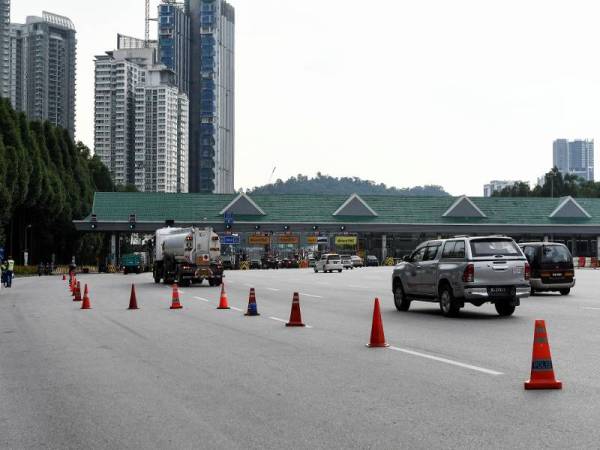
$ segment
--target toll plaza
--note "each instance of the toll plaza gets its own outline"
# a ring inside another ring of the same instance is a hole
[[[187,226],[212,227],[221,237],[224,258],[229,258],[228,265],[237,266],[240,259],[264,262],[273,257],[283,259],[301,259],[324,252],[336,252],[345,254],[374,255],[381,261],[400,258],[409,253],[422,241],[462,234],[471,235],[501,234],[511,236],[518,241],[549,241],[565,243],[576,257],[597,257],[600,232],[600,199],[584,198],[550,198],[410,197],[375,195],[284,195],[204,194],[119,193],[95,193],[92,213],[85,219],[73,222],[79,231],[110,234],[113,251],[120,235],[139,233],[152,234],[156,229],[168,226],[183,227]]]

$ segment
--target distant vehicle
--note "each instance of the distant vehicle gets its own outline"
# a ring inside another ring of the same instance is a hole
[[[479,307],[485,303],[493,303],[499,315],[510,316],[520,304],[520,299],[530,296],[530,266],[520,248],[510,237],[498,236],[464,237],[424,242],[402,263],[395,267],[392,277],[392,287],[396,308],[400,311],[408,311],[412,300],[438,302],[444,316],[455,316],[466,302]]]
[[[352,255],[351,258],[351,262],[352,260],[353,267],[364,267],[364,262],[362,258],[356,255]]]
[[[315,273],[321,271],[326,272],[330,272],[337,271],[341,273],[343,271],[343,267],[341,258],[339,254],[323,254],[320,259],[316,262],[314,269]]]
[[[263,265],[261,259],[256,258],[252,258],[250,261],[250,269],[262,269]]]
[[[352,260],[350,255],[342,255],[341,258],[342,265],[344,269],[352,269],[354,268]]]
[[[279,269],[281,263],[278,258],[272,255],[264,255],[262,259],[262,268],[267,269]]]
[[[531,296],[536,292],[551,291],[558,291],[562,295],[568,295],[570,291],[575,285],[575,276],[573,260],[572,256],[569,250],[565,245],[558,243],[533,242],[531,243],[520,243],[519,245],[526,257],[531,267]]]
[[[309,267],[314,267],[316,262],[314,255],[309,255],[308,258],[308,263]]]
[[[144,271],[145,267],[142,254],[136,253],[126,254],[121,257],[121,267],[124,274],[126,275],[132,272],[138,274]]]
[[[163,280],[165,284],[171,284],[176,281],[180,285],[195,283],[202,283],[206,278],[211,286],[218,286],[222,284],[223,268],[220,258],[221,250],[219,237],[212,228],[201,228],[191,227],[189,228],[164,228],[156,230],[155,239],[155,260],[153,272],[154,281],[158,283]]]
[[[364,264],[368,267],[373,266],[379,266],[379,261],[376,256],[372,255],[368,255],[366,258],[366,264]]]

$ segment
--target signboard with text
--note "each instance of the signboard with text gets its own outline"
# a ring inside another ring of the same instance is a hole
[[[336,246],[356,246],[357,242],[357,236],[336,236],[335,241]]]
[[[270,237],[265,235],[252,235],[248,237],[248,244],[251,245],[269,245],[270,243]]]
[[[277,242],[280,244],[293,244],[295,245],[299,243],[299,236],[295,235],[281,235],[277,237]]]
[[[307,244],[310,245],[317,245],[318,243],[318,236],[308,236],[307,239]]]

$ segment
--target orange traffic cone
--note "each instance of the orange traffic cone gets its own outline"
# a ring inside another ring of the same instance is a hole
[[[180,302],[179,296],[179,292],[177,283],[175,283],[174,285],[173,283],[172,298],[172,304],[170,308],[171,309],[182,309],[182,306]]]
[[[75,289],[75,294],[73,302],[74,301],[82,301],[81,290],[79,281],[78,280]]]
[[[90,301],[89,296],[88,287],[85,283],[83,300],[82,304],[81,309],[91,309]]]
[[[75,277],[72,277],[70,281],[69,288],[69,289],[74,297],[75,294],[75,285],[76,281]]]
[[[373,316],[371,335],[369,344],[367,344],[367,347],[386,347],[390,346],[386,342],[384,334],[382,321],[381,317],[379,300],[377,297],[375,300]]]
[[[531,379],[523,384],[526,390],[537,389],[562,389],[562,382],[555,379],[551,355],[547,335],[546,328],[544,320],[535,320],[534,338],[532,356]]]
[[[257,310],[256,298],[255,294],[255,290],[256,289],[252,288],[250,290],[248,307],[247,311],[246,316],[258,316],[260,315]]]
[[[299,299],[299,295],[296,291],[293,295],[293,299],[292,304],[290,317],[289,322],[285,324],[288,327],[303,327],[306,325],[302,322],[301,313]]]
[[[229,305],[228,304],[228,299],[227,295],[225,291],[225,283],[223,282],[221,288],[222,286],[220,297],[219,305],[217,309],[230,309]]]
[[[135,287],[135,286],[133,283],[132,285],[130,297],[129,310],[136,310],[138,309],[137,302]]]

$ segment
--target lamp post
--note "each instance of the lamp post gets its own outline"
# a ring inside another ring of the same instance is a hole
[[[28,231],[32,228],[32,224],[28,224],[25,229],[25,234],[24,263],[25,266],[28,266],[28,259],[29,255],[28,248],[28,244],[27,240],[28,236]]]

